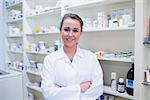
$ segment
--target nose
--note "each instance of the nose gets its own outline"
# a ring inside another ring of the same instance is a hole
[[[69,37],[70,36],[73,36],[73,31],[72,30],[68,32]]]

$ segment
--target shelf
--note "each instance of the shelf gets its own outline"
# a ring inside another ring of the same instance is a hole
[[[14,51],[8,50],[9,53],[14,53],[19,54],[23,54],[23,51]]]
[[[21,35],[16,35],[12,36],[7,36],[7,38],[23,38],[23,36]]]
[[[102,58],[98,58],[99,60],[108,61],[113,61],[122,62],[135,63],[133,62],[135,61],[130,58],[119,58],[111,57],[113,58],[108,58],[104,57],[106,58],[103,57]]]
[[[112,4],[125,2],[130,1],[132,0],[92,0],[94,1],[85,2],[87,3],[83,2],[85,3],[80,3],[69,6],[66,6],[66,8],[76,9],[80,9],[85,8],[95,7],[99,6]]]
[[[25,18],[27,18],[40,17],[40,16],[49,15],[49,14],[52,15],[57,14],[61,14],[61,7],[52,7],[51,9],[41,12],[38,14],[30,15]]]
[[[11,69],[17,71],[22,72],[23,70],[16,68],[12,67],[8,67]]]
[[[37,71],[35,71],[27,70],[27,73],[39,76],[41,76],[41,73]]]
[[[25,51],[29,54],[35,54],[46,55],[50,53],[45,52],[41,52],[31,51]]]
[[[148,47],[150,47],[150,43],[144,42],[143,43],[144,45]]]
[[[15,9],[22,8],[22,3],[24,2],[21,1],[19,2],[18,2],[6,7],[6,9]]]
[[[104,86],[104,93],[109,94],[116,96],[117,96],[129,99],[134,99],[134,97],[129,95],[126,93],[120,93],[117,91],[110,90],[112,89],[108,86]]]
[[[147,82],[145,81],[141,83],[144,85],[149,85],[150,87],[150,82]]]
[[[10,20],[6,22],[7,24],[12,23],[19,23],[23,21],[23,19],[18,19],[14,20]]]
[[[126,27],[122,28],[100,28],[102,29],[94,28],[89,28],[82,31],[84,32],[94,32],[107,31],[124,31],[133,30],[134,32],[135,28],[136,27]]]
[[[36,36],[45,35],[58,34],[61,32],[48,32],[42,33],[44,32],[38,32],[40,33],[28,34],[25,35],[29,36]]]
[[[27,88],[40,92],[42,92],[41,88],[37,86],[33,86],[32,83],[30,83],[26,85]]]

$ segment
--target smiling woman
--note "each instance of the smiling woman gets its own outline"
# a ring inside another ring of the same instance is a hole
[[[63,41],[63,45],[61,49],[53,53],[52,53],[45,57],[44,61],[44,65],[41,77],[42,77],[42,86],[43,94],[46,100],[96,100],[103,92],[103,73],[100,65],[95,55],[95,54],[90,51],[78,48],[78,41],[81,35],[83,25],[83,21],[82,20],[79,16],[75,14],[69,13],[70,14],[65,14],[61,22],[60,29],[61,36]]]

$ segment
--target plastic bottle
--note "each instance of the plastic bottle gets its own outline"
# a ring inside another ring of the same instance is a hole
[[[119,78],[119,82],[117,84],[117,91],[121,93],[124,93],[125,91],[125,86],[124,79],[123,78]]]
[[[126,88],[127,94],[132,95],[133,97],[134,84],[134,64],[133,62],[132,67],[128,72],[127,75],[126,84]]]
[[[116,74],[117,73],[113,72],[111,74],[111,89],[114,91],[116,91],[117,82],[116,81]]]

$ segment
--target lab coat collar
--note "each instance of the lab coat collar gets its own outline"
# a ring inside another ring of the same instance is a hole
[[[59,51],[58,59],[65,58],[67,57],[64,51],[63,47],[61,47]],[[77,52],[76,50],[75,56],[82,58],[83,57],[82,48],[81,50],[78,46],[77,48]]]

